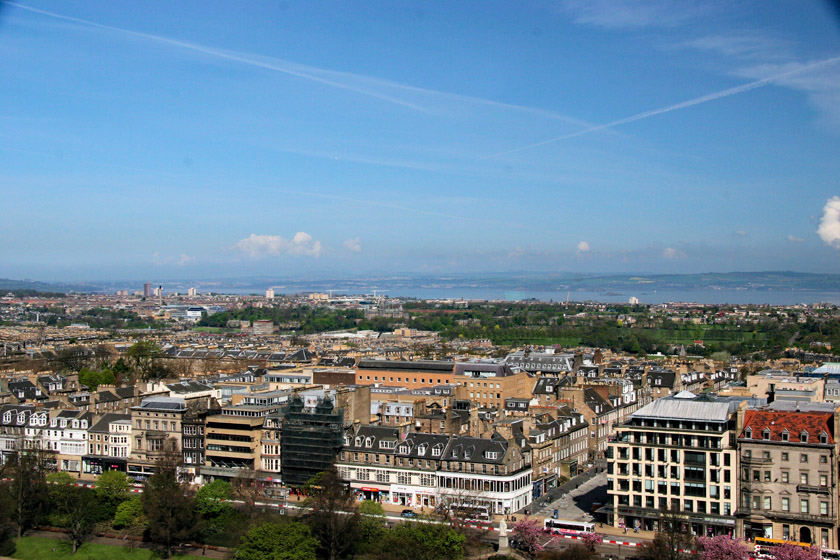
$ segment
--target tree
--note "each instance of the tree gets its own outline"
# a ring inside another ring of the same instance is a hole
[[[377,546],[373,555],[377,560],[463,560],[465,552],[464,548],[466,537],[445,524],[421,523],[403,523],[384,533]]]
[[[196,494],[195,503],[195,511],[205,519],[212,519],[220,516],[233,508],[229,501],[232,494],[231,484],[226,481],[217,479],[201,487]]]
[[[821,556],[819,548],[817,547],[806,548],[789,543],[785,543],[773,547],[771,552],[775,560],[819,560]]]
[[[601,544],[604,538],[599,534],[592,532],[590,533],[584,533],[580,539],[582,544],[585,548],[591,552],[595,551],[597,546]]]
[[[131,346],[126,352],[126,357],[135,375],[144,380],[149,380],[160,379],[165,377],[166,368],[160,364],[160,359],[162,355],[162,351],[158,345],[150,341],[139,341]]]
[[[114,528],[119,529],[131,529],[141,527],[145,527],[148,521],[144,513],[142,501],[140,495],[134,495],[117,506],[113,521]]]
[[[0,482],[0,556],[12,556],[15,551],[15,544],[14,537],[16,532],[16,528],[12,518],[13,504],[8,483]],[[2,468],[0,468],[0,478],[2,478]]]
[[[233,558],[239,560],[315,560],[318,541],[312,535],[308,526],[298,521],[287,521],[283,522],[270,522],[250,528],[243,536]]]
[[[193,508],[193,498],[187,494],[189,487],[179,482],[177,470],[177,455],[171,451],[156,463],[156,472],[146,481],[142,498],[143,510],[148,519],[149,538],[163,547],[166,557],[170,559],[173,546],[191,539],[196,532],[198,520]]]
[[[543,533],[542,528],[537,520],[533,518],[526,517],[511,526],[511,530],[517,542],[521,544],[521,548],[527,550],[530,554],[535,555],[544,549],[540,542],[540,538]]]
[[[334,470],[318,473],[307,485],[308,493],[313,494],[306,503],[313,511],[306,520],[313,534],[319,541],[319,557],[335,560],[351,556],[358,540],[360,518],[353,496]]]
[[[79,371],[79,382],[88,387],[90,391],[95,391],[99,385],[116,385],[116,380],[114,374],[111,370],[106,368],[101,371],[89,370],[91,369],[83,368]]]
[[[46,482],[47,466],[45,452],[37,449],[23,451],[19,448],[18,452],[9,458],[7,474],[11,479],[9,483],[9,493],[12,504],[12,519],[17,526],[17,537],[22,537],[25,532],[33,526],[35,521],[48,506],[48,494]]]
[[[749,556],[749,552],[742,539],[733,539],[726,535],[719,535],[715,537],[701,537],[696,540],[702,551],[702,560],[748,560]]]
[[[111,369],[115,377],[116,381],[122,382],[125,377],[130,373],[130,368],[123,358],[120,356],[114,364]]]
[[[101,474],[98,479],[95,490],[97,497],[106,504],[112,507],[116,507],[120,502],[124,500],[131,485],[125,473],[117,470],[108,470]]]
[[[386,530],[386,521],[384,508],[381,503],[370,500],[365,500],[359,504],[360,522],[359,530],[360,534],[360,545],[363,552],[373,550],[383,536]]]
[[[55,509],[54,516],[60,526],[68,530],[67,534],[71,541],[73,555],[77,552],[79,546],[90,537],[97,519],[97,505],[95,495],[89,488],[77,487],[73,484],[57,484],[51,490],[53,505]]]

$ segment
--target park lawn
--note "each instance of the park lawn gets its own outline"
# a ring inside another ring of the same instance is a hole
[[[160,557],[151,550],[142,548],[134,548],[133,552],[129,547],[116,546],[94,543],[84,543],[78,550],[75,557],[72,553],[72,545],[67,539],[55,539],[39,537],[24,537],[16,541],[16,551],[12,557],[21,560],[41,560],[45,559],[54,560],[100,560],[104,559],[113,560],[152,560]],[[174,554],[173,559],[188,559],[193,557]]]

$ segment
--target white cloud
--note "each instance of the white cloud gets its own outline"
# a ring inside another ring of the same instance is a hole
[[[834,196],[827,201],[823,209],[823,213],[817,233],[826,244],[840,250],[840,196]]]
[[[561,5],[563,10],[571,15],[575,22],[610,29],[628,28],[637,29],[648,27],[672,27],[685,24],[710,11],[711,5],[685,0],[627,0],[619,2],[612,0],[564,0]]]
[[[681,259],[686,257],[686,255],[683,251],[679,250],[669,247],[664,249],[662,254],[663,258],[671,260]]]
[[[791,242],[796,243],[804,243],[805,239],[798,237],[795,236],[791,234],[786,238]]]
[[[185,266],[195,261],[195,257],[192,257],[185,254],[181,254],[179,259],[177,263],[180,266]]]
[[[580,253],[588,252],[592,249],[589,243],[585,241],[581,241],[577,246],[577,250],[579,254]]]
[[[304,232],[297,232],[290,241],[282,236],[252,234],[248,237],[241,240],[234,245],[234,249],[252,258],[260,258],[285,254],[292,255],[300,255],[318,257],[324,252],[323,244],[319,241],[313,241],[312,236]]]
[[[362,249],[359,236],[354,238],[348,239],[343,243],[344,247],[353,252],[361,252]]]
[[[734,232],[734,233],[739,236],[746,236],[748,235],[746,231],[742,230],[738,230]]]

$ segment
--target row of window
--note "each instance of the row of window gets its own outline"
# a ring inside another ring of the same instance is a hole
[[[773,510],[772,497],[769,496],[751,495],[745,493],[742,497],[742,506],[745,508],[751,508],[757,510]],[[811,510],[809,498],[799,498],[799,513],[806,514],[810,514]],[[819,500],[819,515],[824,516],[830,515],[830,502],[826,500]],[[781,511],[786,512],[791,512],[791,498],[787,497],[781,497]]]
[[[746,460],[753,459],[752,450],[746,448],[743,458]],[[805,453],[800,453],[800,463],[806,463],[809,461],[809,454]],[[822,464],[828,464],[828,455],[819,455],[819,462]],[[790,460],[789,457],[789,452],[781,452],[781,461],[785,462]],[[761,459],[769,460],[771,459],[771,455],[770,451],[763,451]]]
[[[752,482],[772,482],[772,470],[764,470],[762,475],[762,471],[755,468],[752,472]],[[809,472],[804,471],[800,471],[800,475],[799,484],[804,485],[809,485]],[[819,473],[819,486],[824,487],[828,487],[828,474],[824,473]],[[781,477],[780,482],[783,483],[790,483],[790,472],[786,470],[780,472]],[[744,469],[744,480],[749,480],[750,470],[748,469]]]
[[[809,433],[804,430],[799,435],[799,441],[802,443],[809,443]],[[781,433],[781,441],[787,442],[790,441],[790,432],[785,428]],[[824,444],[828,444],[828,434],[825,432],[821,432],[819,436],[819,443]],[[771,432],[769,428],[766,428],[761,432],[763,440],[771,440]],[[753,439],[753,430],[749,427],[744,430],[744,437],[748,439]]]
[[[677,511],[681,511],[689,513],[695,513],[730,516],[732,515],[732,507],[730,503],[726,502],[721,505],[720,502],[713,501],[708,503],[702,500],[671,498],[670,503],[668,498],[661,497],[657,499],[652,496],[643,497],[641,496],[633,496],[631,504],[635,507],[644,507],[652,509],[657,508],[663,510],[671,509]],[[631,506],[630,496],[619,496],[619,506]]]

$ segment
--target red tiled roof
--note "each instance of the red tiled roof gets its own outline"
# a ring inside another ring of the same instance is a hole
[[[770,441],[782,442],[782,433],[787,430],[790,443],[800,443],[800,435],[804,430],[809,434],[808,443],[819,443],[819,435],[824,432],[828,435],[828,444],[834,444],[833,423],[833,413],[829,412],[772,411],[768,410],[746,410],[744,428],[739,437],[744,439],[747,428],[752,429],[752,440],[764,440],[764,429],[770,429]]]

